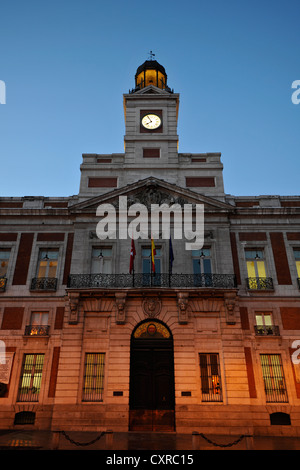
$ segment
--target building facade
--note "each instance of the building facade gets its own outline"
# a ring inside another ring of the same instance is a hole
[[[168,87],[166,70],[156,61],[148,60],[137,69],[134,88],[123,97],[125,123],[124,154],[83,154],[79,194],[74,196],[58,198],[44,197],[0,198],[0,353],[0,427],[5,430],[28,425],[31,429],[74,430],[97,431],[111,429],[116,432],[137,430],[267,435],[298,435],[300,431],[300,376],[296,343],[300,338],[300,304],[299,289],[300,267],[300,196],[276,196],[236,197],[224,193],[221,157],[219,153],[191,154],[178,152],[177,124],[180,96]],[[182,210],[186,207],[204,207],[204,242],[201,249],[186,250],[187,239],[174,237],[175,212],[170,213],[170,237],[163,237],[161,224],[154,240],[155,254],[152,250],[150,221],[138,224],[136,220],[146,207],[149,215],[153,206],[162,204]],[[109,208],[113,208],[116,219],[116,234],[100,240],[98,228]],[[142,234],[134,243],[134,269],[129,272],[132,243],[130,236],[121,236],[121,221]]]

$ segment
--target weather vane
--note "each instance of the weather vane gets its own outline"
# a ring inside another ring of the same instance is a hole
[[[151,50],[149,53],[149,59],[152,60],[154,60],[152,59],[156,56],[155,55]]]

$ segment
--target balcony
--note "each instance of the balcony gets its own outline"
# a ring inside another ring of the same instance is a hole
[[[70,274],[67,287],[75,289],[82,288],[130,288],[153,287],[178,288],[226,288],[231,289],[237,287],[235,274],[171,274],[165,273],[149,274],[137,273],[133,274]]]
[[[49,336],[50,325],[28,325],[26,326],[25,327],[25,331],[24,335],[27,336]]]
[[[262,290],[260,291],[267,290],[274,290],[273,279],[268,277],[263,278],[259,277],[253,277],[249,278],[246,278],[247,288],[250,290]]]
[[[0,277],[0,292],[5,292],[7,280],[8,279],[4,277]]]
[[[33,278],[31,284],[30,290],[33,291],[56,291],[57,287],[57,278]]]
[[[256,336],[280,336],[279,327],[274,325],[269,325],[267,326],[263,325],[255,325],[254,327]]]

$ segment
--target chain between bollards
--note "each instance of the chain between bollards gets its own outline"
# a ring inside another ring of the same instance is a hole
[[[223,444],[215,442],[204,435],[204,434],[196,432],[193,432],[192,437],[193,447],[195,450],[200,449],[200,437],[207,441],[210,444],[216,447],[226,448],[235,446],[236,445],[244,439],[246,440],[246,446],[248,450],[252,450],[253,448],[253,436],[247,435],[242,435],[236,439],[232,442],[231,443]]]
[[[89,446],[95,443],[100,440],[103,436],[106,436],[105,448],[109,449],[112,447],[113,439],[113,431],[109,430],[105,431],[103,431],[95,438],[87,442],[82,442],[76,441],[69,436],[65,431],[53,431],[52,446],[53,449],[58,449],[59,445],[60,435],[62,435],[72,444],[76,446],[85,446],[83,447]]]

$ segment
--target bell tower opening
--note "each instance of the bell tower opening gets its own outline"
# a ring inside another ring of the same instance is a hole
[[[174,371],[173,337],[167,326],[158,320],[149,319],[140,323],[133,331],[131,339],[130,370],[130,395],[129,402],[130,406],[129,423],[129,430],[134,431],[153,431],[168,432],[175,430],[175,404]]]

